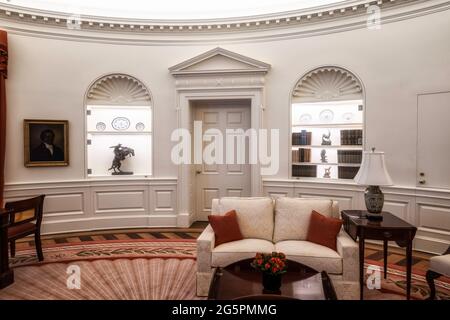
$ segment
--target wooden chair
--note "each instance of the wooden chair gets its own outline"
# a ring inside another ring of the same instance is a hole
[[[43,214],[43,206],[45,195],[41,195],[34,198],[11,202],[7,202],[5,205],[5,209],[10,211],[10,216],[8,228],[8,241],[10,244],[10,251],[11,257],[15,257],[15,241],[20,238],[33,234],[35,235],[35,242],[38,259],[40,261],[44,261],[40,236],[40,231]]]
[[[429,269],[426,274],[426,279],[430,288],[430,293],[429,300],[434,300],[436,295],[436,291],[435,287],[434,280],[441,276],[445,276],[450,277],[450,246],[443,255],[430,258],[430,265]]]

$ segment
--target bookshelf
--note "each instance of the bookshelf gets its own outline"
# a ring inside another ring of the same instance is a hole
[[[363,142],[363,100],[350,100],[346,101],[334,101],[314,103],[292,103],[291,141],[291,178],[312,178],[324,180],[343,179],[353,179],[359,169],[362,160]]]

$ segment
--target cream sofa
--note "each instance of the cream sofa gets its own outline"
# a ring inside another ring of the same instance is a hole
[[[212,199],[212,214],[223,214],[233,209],[237,212],[238,222],[244,239],[222,244],[215,248],[215,235],[209,224],[197,240],[197,296],[207,296],[214,269],[218,267],[223,267],[240,260],[254,257],[257,252],[282,252],[286,254],[287,258],[301,263],[319,271],[325,270],[331,277],[339,299],[358,299],[359,277],[358,246],[342,229],[337,238],[337,252],[327,247],[306,241],[310,216],[313,209],[327,216],[339,217],[339,210],[337,201],[313,198],[290,198],[280,197],[275,200],[266,197],[254,198],[235,198]]]

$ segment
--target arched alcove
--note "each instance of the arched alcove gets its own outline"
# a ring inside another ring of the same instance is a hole
[[[113,75],[108,75],[96,80],[90,87],[87,94],[88,103],[91,104],[138,104],[151,105],[151,100],[150,93],[144,84],[136,78],[123,74],[111,74]]]
[[[139,80],[131,76],[123,74],[110,74],[95,80],[90,86],[86,95],[86,104],[87,170],[87,177],[101,177],[113,175],[117,177],[133,175],[148,176],[152,174],[152,101],[150,93],[146,86]],[[113,162],[117,152],[129,153],[120,161]]]
[[[294,87],[291,99],[291,148],[290,152],[291,166],[291,177],[301,179],[321,179],[325,180],[348,179],[353,179],[359,169],[362,158],[364,118],[364,97],[363,86],[359,78],[349,71],[341,67],[327,66],[314,69],[301,77]]]

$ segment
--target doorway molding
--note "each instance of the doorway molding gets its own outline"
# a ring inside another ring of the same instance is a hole
[[[178,127],[190,130],[191,102],[205,100],[250,100],[251,120],[251,128],[258,130],[263,128],[263,114],[265,107],[264,91],[265,87],[265,76],[270,69],[270,65],[266,63],[220,48],[215,48],[178,64],[168,69],[175,79],[177,120]],[[178,192],[178,208],[177,227],[189,227],[195,219],[195,199],[192,193],[194,188],[193,165],[179,165],[177,186]],[[258,196],[262,195],[262,182],[260,164],[251,165],[251,196]]]

